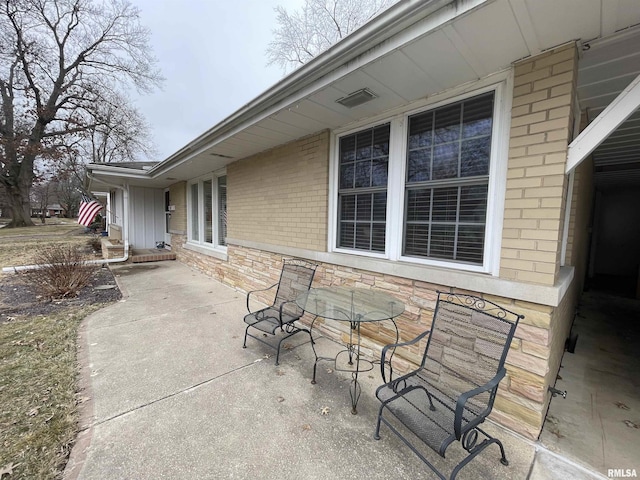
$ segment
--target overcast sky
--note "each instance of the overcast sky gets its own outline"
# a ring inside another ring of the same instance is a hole
[[[272,30],[276,24],[275,6],[282,5],[289,11],[302,5],[303,0],[129,0],[140,9],[142,22],[151,32],[151,44],[165,80],[163,90],[140,97],[134,94],[137,105],[148,121],[159,156],[149,160],[163,160],[202,133],[237,110],[281,79],[284,75],[278,66],[266,66],[266,46],[272,38]]]

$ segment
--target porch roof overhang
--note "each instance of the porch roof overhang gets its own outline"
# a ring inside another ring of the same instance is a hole
[[[585,45],[578,73],[578,93],[581,109],[586,118],[588,125],[570,145],[567,164],[567,173],[573,170],[590,155],[593,160],[595,184],[600,188],[617,188],[627,185],[640,187],[640,29],[637,25],[602,39],[595,40]]]
[[[513,62],[572,41],[586,42],[605,37],[640,24],[640,10],[634,0],[453,0],[403,0],[322,54],[292,73],[268,90],[155,166],[146,171],[133,172],[111,166],[93,165],[90,170],[95,180],[161,187],[220,169],[230,163],[323,130],[343,128],[461,85],[469,84],[510,67]],[[342,107],[336,100],[362,88],[368,88],[378,96],[373,100],[353,108]]]

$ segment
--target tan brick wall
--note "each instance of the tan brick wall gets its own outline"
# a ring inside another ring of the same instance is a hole
[[[176,210],[171,213],[170,226],[170,230],[172,233],[185,234],[187,230],[187,213],[186,182],[181,182],[171,185],[169,188],[170,205],[174,205]]]
[[[568,143],[572,132],[572,104],[577,75],[577,50],[571,44],[523,61],[515,65],[514,86],[503,234],[502,243],[500,276],[507,279],[551,285],[555,284],[559,269],[566,186],[565,169]]]
[[[500,386],[492,418],[510,428],[535,440],[541,430],[548,400],[547,390],[549,373],[548,360],[551,356],[552,341],[551,326],[555,313],[555,308],[498,297],[484,297],[525,316],[517,330],[506,364],[508,375]],[[430,327],[436,300],[436,290],[449,290],[448,286],[439,285],[346,267],[320,263],[314,281],[314,286],[344,285],[365,288],[373,288],[392,294],[406,304],[406,310],[397,320],[401,341],[410,340]],[[177,255],[179,260],[243,292],[267,287],[277,282],[282,264],[282,256],[268,252],[232,245],[228,245],[228,261],[219,260],[182,248],[186,237],[174,235],[173,239]],[[379,358],[382,346],[396,341],[395,331],[389,321],[363,325],[362,351],[370,358]],[[420,363],[424,344],[398,351],[394,359],[395,370],[401,373]],[[348,327],[342,322],[320,321],[315,323],[320,332],[336,340],[347,341]],[[272,301],[272,297],[265,296],[261,299],[266,303]]]
[[[227,171],[228,189],[228,237],[232,238],[326,252],[328,215],[329,132],[325,131],[228,165]]]

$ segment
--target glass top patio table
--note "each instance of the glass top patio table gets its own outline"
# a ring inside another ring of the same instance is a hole
[[[296,303],[308,313],[324,318],[354,323],[365,322],[373,322],[392,319],[403,313],[405,306],[403,302],[388,294],[373,289],[342,287],[313,288],[299,296]]]
[[[399,337],[397,325],[394,319],[404,312],[405,306],[403,302],[388,294],[376,290],[361,288],[337,287],[315,288],[300,295],[296,300],[297,305],[315,317],[310,326],[310,332],[313,332],[315,323],[318,318],[349,322],[349,336],[344,349],[337,354],[335,358],[318,356],[313,339],[311,344],[315,357],[312,384],[316,383],[317,364],[321,361],[334,361],[334,369],[351,373],[352,379],[349,389],[353,414],[357,414],[357,405],[361,392],[361,388],[358,381],[358,372],[372,370],[374,362],[361,357],[361,337],[360,328],[362,323],[389,320],[393,323],[396,334],[396,344]],[[345,365],[341,366],[340,358],[346,359]],[[387,364],[390,369],[392,353]]]

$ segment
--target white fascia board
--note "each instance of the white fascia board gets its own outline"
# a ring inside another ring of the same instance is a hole
[[[400,2],[384,13],[291,74],[249,103],[198,137],[174,154],[148,171],[152,177],[165,174],[174,167],[190,159],[239,132],[281,110],[290,106],[352,72],[401,47],[412,40],[432,31],[492,0],[434,0],[427,2],[414,0],[407,2]],[[423,17],[417,21],[416,17]]]
[[[626,120],[640,107],[640,74],[574,139],[569,145],[568,149],[566,169],[566,174],[570,173],[604,141]]]
[[[147,179],[151,179],[148,171],[138,170],[122,167],[107,165],[95,165],[91,166],[88,166],[88,170],[95,175],[96,174],[102,175],[119,177],[126,178]]]

